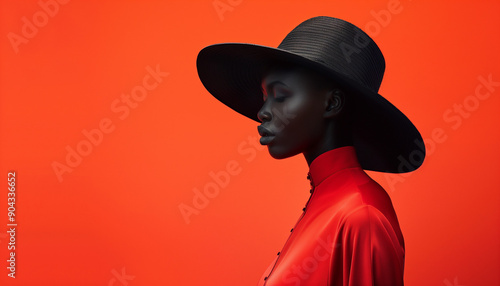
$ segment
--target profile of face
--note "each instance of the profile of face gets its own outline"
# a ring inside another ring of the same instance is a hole
[[[257,128],[261,136],[260,143],[267,146],[271,156],[277,159],[282,159],[302,153],[307,157],[315,157],[328,149],[337,138],[332,138],[335,119],[340,113],[345,102],[343,94],[322,79],[302,68],[278,68],[271,69],[263,78],[261,84],[264,102],[257,115],[262,124]]]

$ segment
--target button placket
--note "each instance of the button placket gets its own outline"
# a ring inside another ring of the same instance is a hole
[[[307,202],[306,203],[305,207],[303,209],[304,213],[306,209],[311,198],[315,188],[314,181],[313,183],[312,177],[309,171],[307,175],[307,180],[311,181],[310,182],[310,192],[311,194]]]
[[[296,225],[298,225],[298,224],[304,215],[309,202],[311,198],[315,188],[314,184],[312,180],[310,172],[308,172],[307,176],[307,180],[311,181],[310,182],[310,188],[311,186],[310,192],[311,194],[304,208],[302,209],[304,213],[301,216],[297,222]],[[269,278],[273,271],[276,266],[277,260],[278,260],[277,258],[271,270],[268,275],[264,277],[264,285],[268,284],[267,283],[267,279]],[[277,253],[278,258],[280,257],[281,251]],[[285,243],[285,246],[288,241],[291,235],[290,233],[290,235]],[[290,231],[292,233],[294,229],[293,227]]]

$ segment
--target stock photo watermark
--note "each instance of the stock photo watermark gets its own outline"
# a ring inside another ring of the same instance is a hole
[[[459,102],[454,104],[443,112],[442,117],[443,121],[448,124],[451,131],[455,131],[459,129],[465,120],[471,117],[473,113],[477,111],[482,103],[493,95],[496,90],[500,85],[500,81],[494,81],[492,73],[486,76],[480,75],[477,77],[478,83],[475,88],[473,93],[465,97]],[[425,149],[427,158],[434,154],[439,145],[447,141],[450,131],[440,127],[435,127],[431,132],[431,136],[420,141],[413,142],[420,148],[412,151],[408,160],[400,156],[398,159],[400,163],[398,167],[399,171],[411,170],[415,166],[419,166],[425,156],[423,152]],[[395,187],[398,183],[402,183],[414,173],[412,172],[408,173],[394,174],[385,174],[385,178],[391,192],[395,192]]]
[[[242,0],[214,0],[212,3],[214,9],[218,16],[220,21],[224,21],[224,14],[227,12],[231,12],[244,1]]]
[[[8,217],[7,230],[7,237],[9,237],[7,245],[7,248],[9,252],[9,258],[7,261],[8,277],[15,278],[16,272],[16,238],[17,226],[18,226],[16,218],[16,201],[17,171],[9,171],[7,174],[7,186],[8,184],[7,203],[8,206],[7,211]]]
[[[28,44],[30,40],[34,38],[38,33],[40,29],[44,27],[48,24],[50,19],[56,16],[59,12],[61,7],[69,2],[69,0],[41,0],[37,2],[37,3],[40,8],[29,18],[25,16],[21,18],[22,25],[20,31],[20,33],[10,32],[6,35],[16,55],[19,51],[19,46],[23,44]]]
[[[180,203],[178,206],[180,212],[186,224],[190,224],[192,215],[199,215],[202,210],[209,206],[210,201],[219,196],[221,190],[228,186],[232,178],[238,175],[242,172],[244,164],[247,164],[253,161],[257,156],[257,152],[267,149],[266,147],[260,144],[258,136],[248,136],[247,138],[238,144],[237,149],[238,154],[245,157],[243,161],[234,159],[228,160],[225,166],[222,170],[213,171],[213,170],[208,173],[211,179],[203,185],[201,190],[196,187],[191,190],[194,194],[191,204],[185,203]],[[274,108],[272,110],[273,115],[283,123],[276,127],[278,132],[281,130],[297,115],[293,113],[286,107],[282,110]]]
[[[456,275],[453,281],[453,285],[448,279],[444,279],[443,281],[444,285],[449,286],[464,286],[466,285],[460,284],[458,282],[458,278]]]
[[[126,274],[126,270],[123,266],[120,272],[119,272],[115,269],[111,269],[111,273],[114,277],[109,280],[108,286],[115,286],[120,285],[125,286],[129,285],[129,281],[130,281],[134,280],[135,276],[129,275]]]
[[[295,264],[290,267],[285,273],[282,277],[282,282],[288,285],[294,285],[299,286],[305,280],[314,272],[318,269],[319,263],[326,260],[330,258],[335,248],[339,248],[343,245],[340,243],[334,243],[330,233],[325,240],[320,237],[317,238],[317,242],[315,247],[312,252],[312,254],[304,258],[300,264]]]
[[[374,19],[368,22],[364,26],[364,30],[368,34],[370,34],[372,38],[377,37],[381,33],[382,29],[386,27],[392,22],[393,16],[399,14],[403,11],[403,7],[399,0],[390,0],[387,4],[387,8],[377,11],[371,9],[370,14]],[[353,41],[353,45],[349,43],[345,42],[340,43],[339,47],[344,55],[345,60],[349,63],[351,63],[353,54],[358,54],[371,42],[368,38],[366,34],[358,31],[354,37]]]
[[[178,207],[186,224],[190,224],[192,215],[199,215],[201,211],[207,207],[212,199],[214,199],[219,196],[221,190],[227,187],[231,181],[232,177],[239,175],[243,169],[242,164],[252,162],[257,156],[257,152],[265,149],[265,147],[259,144],[257,136],[248,136],[247,139],[238,144],[237,151],[240,156],[244,156],[244,160],[242,162],[235,159],[228,160],[225,166],[222,170],[214,171],[209,171],[210,180],[204,184],[201,190],[197,187],[193,188],[192,191],[194,194],[191,204],[185,203],[180,203]]]
[[[89,130],[83,129],[81,132],[84,138],[77,142],[74,146],[68,145],[65,147],[66,153],[65,159],[62,163],[58,161],[53,161],[51,166],[59,182],[63,182],[63,174],[70,173],[82,163],[84,158],[89,156],[93,152],[94,148],[99,146],[103,141],[106,135],[111,133],[116,130],[116,126],[111,118],[105,116],[99,122],[97,127]],[[122,121],[129,117],[132,109],[136,109],[139,105],[142,102],[147,98],[149,94],[159,86],[170,73],[159,70],[161,65],[157,64],[155,67],[147,66],[145,68],[147,72],[144,76],[140,84],[133,87],[129,93],[123,93],[120,97],[113,100],[110,106],[110,111]]]

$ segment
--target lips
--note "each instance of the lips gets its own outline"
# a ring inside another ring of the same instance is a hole
[[[274,136],[274,132],[273,134],[270,130],[266,128],[261,125],[261,126],[256,127],[258,128],[258,132],[260,136]]]
[[[275,136],[275,134],[273,133],[268,129],[262,126],[258,126],[258,132],[260,136],[263,136],[260,139],[260,144],[265,145],[267,145],[271,143]]]

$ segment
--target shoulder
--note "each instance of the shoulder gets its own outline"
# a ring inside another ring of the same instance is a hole
[[[363,204],[352,210],[345,215],[341,223],[345,231],[362,231],[366,233],[376,232],[380,229],[392,229],[391,225],[388,220],[380,210],[371,205]]]
[[[364,245],[372,249],[384,249],[394,251],[400,256],[404,256],[404,241],[398,229],[395,229],[393,226],[383,213],[372,205],[364,205],[355,209],[345,216],[341,223],[341,230],[344,241],[349,244]]]

